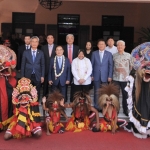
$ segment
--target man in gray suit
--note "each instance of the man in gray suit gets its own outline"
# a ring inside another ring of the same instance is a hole
[[[105,50],[106,46],[105,41],[102,39],[98,40],[98,42],[97,46],[100,49],[92,53],[92,56],[91,61],[93,69],[92,73],[92,77],[94,82],[93,81],[94,85],[94,106],[97,110],[98,108],[98,107],[97,103],[98,99],[97,91],[100,87],[101,84],[105,84],[109,82],[111,82],[112,78],[113,70],[113,63],[112,54],[109,52]]]
[[[30,79],[31,81],[31,83],[34,87],[35,85],[38,92],[38,100],[40,97],[40,91],[41,83],[45,82],[44,81],[45,66],[44,55],[42,51],[38,49],[37,49],[39,42],[39,38],[37,36],[33,36],[31,39],[30,46],[31,44],[31,50],[28,50],[24,51],[22,59],[21,70],[21,77],[25,77]]]

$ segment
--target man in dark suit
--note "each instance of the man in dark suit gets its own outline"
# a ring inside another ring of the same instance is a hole
[[[56,56],[50,60],[49,72],[48,76],[49,84],[52,85],[52,91],[57,90],[55,89],[59,89],[61,93],[64,97],[66,100],[65,96],[66,98],[66,85],[70,83],[70,64],[69,59],[64,56],[63,53],[64,51],[62,47],[61,46],[57,46],[56,49]]]
[[[101,84],[106,84],[107,82],[111,82],[112,78],[113,70],[113,63],[112,54],[109,52],[105,50],[106,46],[105,41],[103,39],[99,39],[101,40],[98,40],[98,44],[97,45],[99,49],[99,50],[93,52],[92,55],[91,61],[93,69],[92,74],[92,75],[94,82],[93,81],[94,85],[94,106],[97,110],[98,109],[98,105],[97,104],[98,98],[97,91],[100,87]]]
[[[25,50],[31,49],[30,42],[30,36],[28,35],[27,34],[24,38],[24,40],[25,44],[20,46],[19,46],[18,50],[17,59],[17,69],[19,73],[21,69],[21,65],[23,53]]]
[[[67,45],[65,45],[63,46],[64,50],[64,54],[66,58],[67,57],[69,60],[71,65],[73,59],[77,57],[78,55],[79,47],[78,46],[73,44],[74,42],[74,35],[72,34],[68,34],[66,37],[66,39]],[[73,92],[74,94],[73,89],[73,82],[72,84],[73,80],[73,76],[71,72],[70,71],[71,77],[70,83],[71,85],[70,98],[70,102],[74,101],[73,100]],[[66,91],[66,97],[67,95],[67,89]]]
[[[21,70],[21,77],[25,77],[30,79],[31,81],[31,83],[34,87],[35,85],[38,92],[38,101],[40,97],[40,91],[41,83],[45,82],[44,81],[45,67],[44,55],[42,51],[38,49],[37,49],[39,42],[39,38],[37,36],[33,36],[31,39],[30,43],[31,47],[31,50],[28,50],[24,51],[22,59]]]
[[[43,86],[43,96],[46,96],[47,95],[49,91],[48,90],[48,75],[50,63],[50,58],[54,57],[56,54],[55,55],[56,45],[54,43],[54,36],[52,34],[48,34],[50,35],[47,35],[47,43],[49,44],[47,44],[43,46],[42,46],[41,50],[42,50],[44,54],[45,64],[45,76]]]

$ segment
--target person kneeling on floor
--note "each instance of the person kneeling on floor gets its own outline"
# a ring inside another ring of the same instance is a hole
[[[126,125],[127,124],[126,120],[120,119],[118,119],[118,115],[120,107],[119,101],[118,99],[119,89],[117,85],[110,83],[111,84],[102,85],[102,86],[99,90],[99,94],[100,96],[98,102],[100,108],[102,108],[102,113],[104,117],[104,118],[100,120],[100,131],[105,131],[105,132],[109,130],[112,131],[113,134],[116,133],[118,127],[122,127]],[[93,131],[95,132],[96,131],[93,127]]]
[[[67,124],[65,129],[68,131],[79,132],[85,130],[91,129],[92,124],[96,116],[96,129],[99,130],[99,116],[98,112],[95,108],[91,106],[91,99],[89,94],[85,92],[79,91],[81,92],[76,92],[74,95],[74,101],[72,103],[68,104],[64,104],[62,100],[60,104],[66,108],[71,108],[73,109],[72,116],[69,120]]]
[[[64,99],[63,95],[59,92],[58,91],[54,91],[53,93],[48,96],[47,101],[45,96],[44,98],[43,96],[42,100],[43,104],[43,109],[47,112],[48,116],[47,115],[46,119],[47,135],[50,135],[50,131],[52,133],[62,133],[66,130],[65,129],[63,125],[60,121],[60,116],[63,115],[66,119],[67,121],[68,119],[68,118],[65,113],[64,109],[65,108],[61,106],[60,103],[61,100],[65,100]]]

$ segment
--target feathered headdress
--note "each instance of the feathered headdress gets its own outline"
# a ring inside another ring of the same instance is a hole
[[[31,80],[27,78],[23,78],[25,77],[21,78],[18,82],[18,83],[17,87],[13,89],[12,98],[12,103],[15,104],[23,104],[23,103],[25,104],[30,102],[32,103],[36,102],[38,97],[36,87],[31,84],[30,85]]]
[[[119,96],[119,91],[120,93],[119,89],[120,88],[116,85],[112,83],[110,84],[103,84],[101,88],[100,88],[98,92],[100,96],[98,102],[98,104],[102,109],[105,105],[106,107],[106,102],[109,101],[111,101],[113,106],[116,108],[119,113],[120,106],[118,98]]]
[[[54,91],[53,93],[49,94],[49,95],[46,101],[46,107],[50,109],[54,109],[52,108],[52,104],[57,102],[57,103],[59,107],[58,109],[64,109],[60,104],[60,100],[61,100],[65,97],[58,91]]]
[[[88,92],[82,91],[78,91],[80,92],[76,92],[74,95],[74,102],[73,100],[74,105],[75,105],[80,102],[80,99],[84,99],[85,101],[84,102],[90,105],[91,105],[91,98]]]

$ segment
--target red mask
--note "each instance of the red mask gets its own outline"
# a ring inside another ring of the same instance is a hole
[[[58,103],[55,101],[52,105],[53,109],[56,110],[58,109]]]

